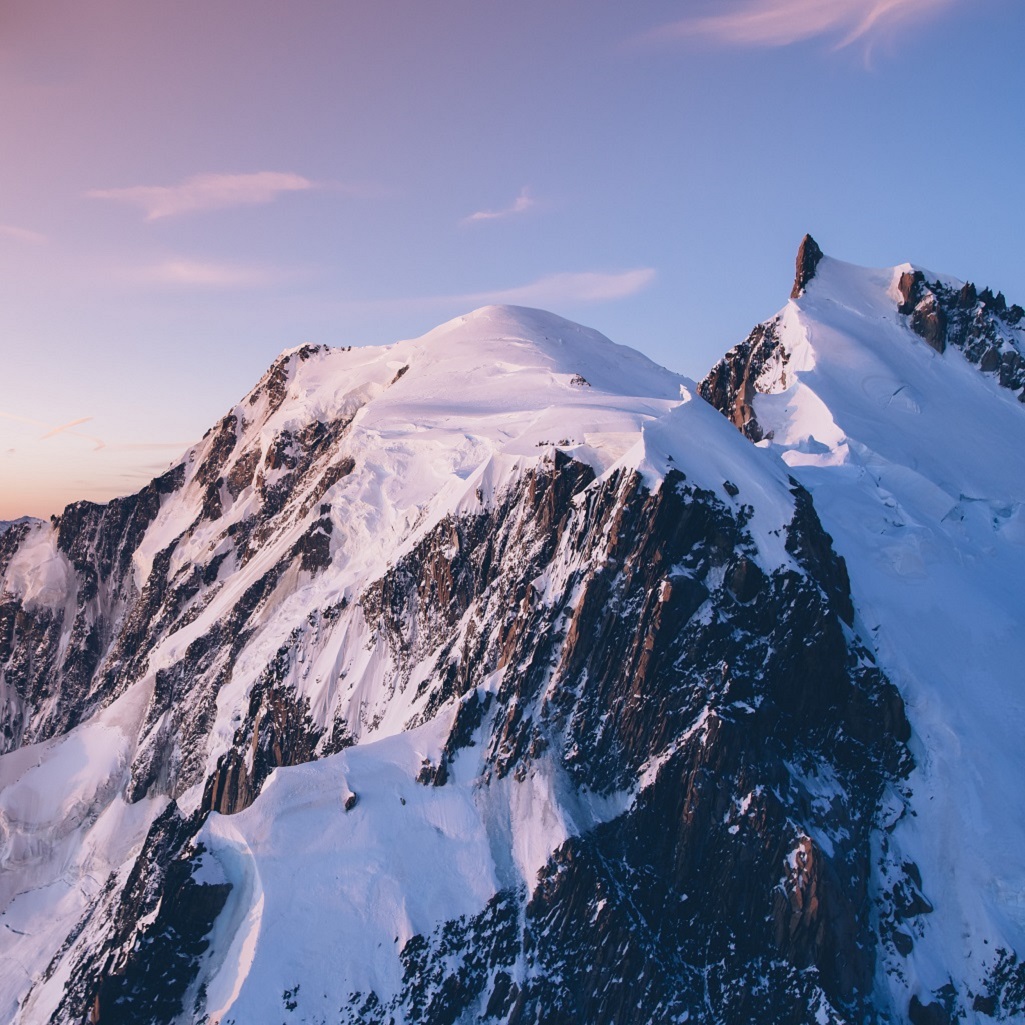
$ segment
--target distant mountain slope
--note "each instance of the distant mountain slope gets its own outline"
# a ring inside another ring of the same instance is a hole
[[[785,465],[748,444],[680,378],[595,333],[539,311],[488,307],[413,341],[367,350],[294,349],[179,462],[138,494],[106,505],[73,504],[53,523],[22,524],[0,535],[0,867],[0,1018],[21,1023],[606,1022],[836,1023],[893,1020],[876,990],[879,817],[900,813],[902,780],[913,767],[902,700],[881,671],[852,605],[846,568]]]
[[[799,257],[795,299],[724,358],[700,385],[701,393],[770,455],[777,452],[808,492],[849,569],[859,628],[874,641],[883,667],[907,702],[916,767],[908,782],[908,805],[896,813],[879,852],[905,870],[903,879],[888,868],[878,884],[883,909],[884,985],[897,1007],[915,1008],[911,1021],[1020,1020],[1025,1011],[1025,796],[1022,781],[1025,726],[1025,634],[1022,625],[1025,569],[1025,314],[999,294],[906,265],[880,270],[861,269],[818,254],[809,271],[806,254],[819,248],[806,239]]]
[[[0,535],[12,527],[20,525],[32,521],[33,517],[21,517],[12,521],[0,520]]]

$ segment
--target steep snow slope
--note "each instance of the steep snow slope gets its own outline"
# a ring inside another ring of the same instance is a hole
[[[15,525],[0,535],[0,703],[7,753],[1,757],[0,1016],[17,1022],[324,1022],[587,1021],[832,1022],[873,1017],[874,938],[868,901],[870,841],[883,799],[908,764],[903,708],[853,621],[846,571],[785,465],[748,445],[678,377],[593,332],[539,311],[488,307],[415,340],[373,350],[294,349],[178,464],[138,494],[105,505],[73,504],[56,522]]]
[[[763,447],[779,453],[814,498],[816,508],[848,565],[858,616],[908,707],[916,769],[908,781],[909,797],[881,852],[890,878],[881,884],[891,932],[884,982],[899,1007],[933,1004],[982,1022],[992,1013],[1025,1014],[1025,973],[1016,960],[1025,950],[1025,792],[1021,786],[1025,729],[1025,632],[1022,628],[1025,564],[1025,421],[1018,371],[1025,346],[1022,311],[975,287],[905,266],[870,271],[823,256],[795,299],[723,360],[702,384],[702,392]],[[926,898],[913,900],[900,893],[901,865]]]

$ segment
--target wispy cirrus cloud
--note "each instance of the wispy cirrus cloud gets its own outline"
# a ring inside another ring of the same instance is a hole
[[[169,186],[136,186],[117,188],[88,190],[86,195],[92,198],[111,200],[142,208],[147,222],[194,212],[209,211],[247,205],[258,205],[270,203],[283,194],[317,188],[319,184],[299,174],[267,171],[253,173],[233,174],[208,173],[191,176],[178,184]]]
[[[496,210],[481,210],[473,213],[464,218],[461,223],[468,224],[504,219],[527,211],[536,206],[536,202],[531,196],[528,188],[524,187],[510,206]]]
[[[630,297],[648,287],[655,280],[656,272],[651,268],[637,268],[620,272],[607,272],[595,271],[554,273],[519,286],[483,291],[373,300],[356,300],[344,303],[347,308],[393,310],[397,307],[408,309],[460,308],[469,309],[492,304],[502,305],[553,306],[564,304],[586,304],[607,302]]]
[[[704,37],[720,44],[746,47],[780,47],[822,36],[837,37],[835,48],[843,48],[859,41],[869,41],[877,34],[933,17],[961,0],[744,0],[727,11],[704,15],[692,15],[658,27],[640,37],[638,41],[655,44]]]
[[[59,434],[70,431],[74,428],[91,421],[93,419],[92,415],[79,418],[58,426],[53,427],[40,437],[42,441],[53,437]]]
[[[191,286],[211,288],[248,288],[269,285],[286,276],[265,267],[181,258],[172,258],[129,273],[129,278],[142,283],[175,286]]]
[[[466,305],[497,304],[528,305],[541,305],[567,303],[599,303],[626,298],[648,288],[657,274],[653,268],[637,268],[621,272],[566,272],[549,275],[524,285],[494,291],[471,293],[445,297],[449,301],[459,301]]]
[[[585,271],[557,273],[545,276],[523,285],[484,291],[400,297],[381,299],[351,299],[333,303],[332,308],[363,312],[406,310],[464,312],[485,305],[520,305],[552,308],[570,304],[595,304],[629,298],[650,286],[656,278],[656,270],[643,267],[619,272]]]
[[[41,245],[48,241],[47,236],[39,232],[32,230],[12,225],[0,224],[0,236],[13,239],[17,241],[35,245]]]
[[[56,425],[30,417],[0,411],[0,419],[5,419],[45,429],[45,433],[39,436],[39,440],[47,440],[61,434],[66,434],[91,442],[96,450],[106,448],[105,442],[97,437],[80,431],[75,428],[93,420],[92,416],[81,417],[63,424]]]

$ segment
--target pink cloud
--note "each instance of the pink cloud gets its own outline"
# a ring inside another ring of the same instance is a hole
[[[92,420],[93,416],[85,416],[52,428],[48,432],[41,436],[41,440],[45,440],[65,432],[70,431],[74,428]]]
[[[649,287],[657,273],[651,268],[638,268],[622,272],[568,272],[553,274],[524,285],[495,291],[474,293],[451,297],[468,305],[489,304],[540,305],[576,302],[586,303],[610,301],[629,297]]]
[[[11,225],[0,224],[0,236],[11,238],[21,242],[37,245],[45,243],[48,239],[45,235],[39,232]]]
[[[620,272],[587,271],[554,273],[522,285],[485,291],[367,300],[351,300],[341,304],[348,309],[393,311],[397,308],[422,310],[461,308],[465,310],[493,304],[523,305],[553,308],[565,304],[587,304],[609,302],[630,297],[649,287],[657,277],[655,269],[642,267]]]
[[[536,205],[535,200],[530,196],[528,188],[524,187],[510,206],[497,210],[482,210],[474,212],[463,219],[464,224],[501,219],[528,211]]]
[[[522,285],[494,290],[352,303],[361,308],[393,309],[398,305],[408,308],[453,307],[475,308],[483,305],[498,304],[537,306],[551,306],[568,303],[596,303],[612,301],[629,297],[649,287],[656,277],[656,271],[651,268],[636,268],[620,272],[607,272],[595,271],[554,273]]]
[[[131,277],[144,283],[187,286],[241,288],[272,284],[279,276],[268,268],[179,258],[173,258],[132,273]]]
[[[142,208],[148,221],[200,211],[209,211],[244,205],[257,205],[270,203],[283,193],[308,190],[317,187],[316,183],[298,174],[264,171],[244,174],[201,174],[190,177],[174,186],[136,186],[120,188],[90,190],[85,194],[91,198],[108,199]]]
[[[40,436],[38,440],[46,440],[62,434],[67,434],[91,442],[97,451],[106,447],[105,442],[98,437],[81,432],[74,429],[92,420],[92,416],[81,417],[61,425],[55,425],[30,417],[0,411],[0,419],[5,419],[34,426],[43,428],[47,431]]]
[[[839,35],[838,49],[906,23],[924,20],[953,5],[958,0],[746,0],[726,13],[690,16],[661,26],[644,35],[640,41],[655,43],[694,38],[707,38],[726,45],[757,47],[780,47],[824,35]]]

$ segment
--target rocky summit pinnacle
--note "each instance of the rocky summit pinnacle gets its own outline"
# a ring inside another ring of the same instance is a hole
[[[799,246],[796,261],[796,270],[794,283],[791,293],[791,298],[795,299],[800,297],[809,281],[814,277],[816,269],[824,254],[818,245],[810,234],[805,234]]]

